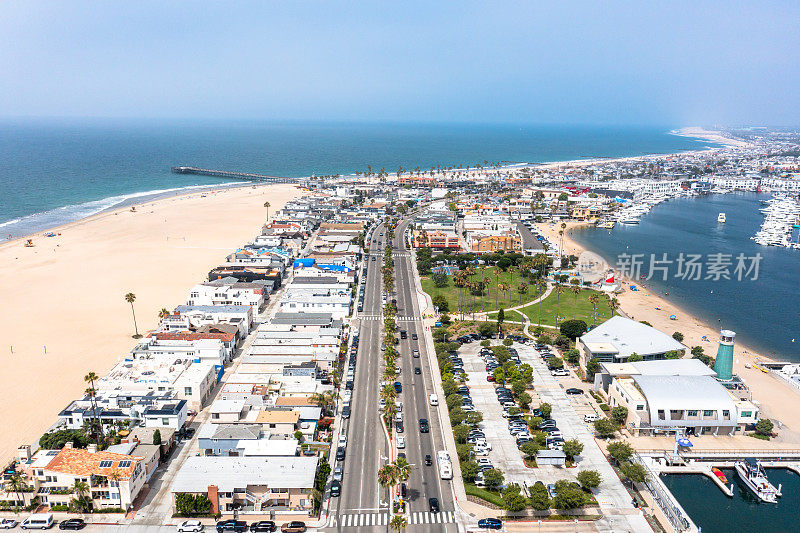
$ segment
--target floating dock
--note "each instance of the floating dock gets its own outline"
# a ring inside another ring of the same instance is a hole
[[[171,168],[172,172],[178,174],[187,174],[209,176],[234,179],[239,180],[259,182],[278,183],[300,183],[300,178],[293,178],[241,172],[210,169],[205,169],[197,167],[187,166],[176,166]]]

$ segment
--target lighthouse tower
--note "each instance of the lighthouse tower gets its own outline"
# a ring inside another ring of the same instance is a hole
[[[720,340],[715,362],[714,369],[717,374],[717,379],[724,381],[730,381],[733,377],[733,359],[735,332],[728,330],[722,330],[720,334]]]

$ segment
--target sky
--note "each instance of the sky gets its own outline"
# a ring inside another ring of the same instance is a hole
[[[800,2],[670,1],[471,2],[247,1],[162,2],[49,1],[0,2],[0,116],[182,118],[280,120],[387,121],[738,126],[743,125],[800,126]]]

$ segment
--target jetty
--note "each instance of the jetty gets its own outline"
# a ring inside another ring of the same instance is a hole
[[[209,176],[224,178],[229,178],[238,180],[273,183],[300,183],[300,178],[295,178],[275,176],[251,173],[200,168],[191,166],[176,166],[171,168],[172,173],[181,174],[187,174]]]

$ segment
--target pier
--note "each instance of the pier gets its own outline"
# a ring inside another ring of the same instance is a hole
[[[274,183],[300,183],[300,178],[294,178],[274,176],[259,174],[242,172],[207,169],[189,166],[176,166],[171,168],[172,172],[178,174],[187,174],[209,176],[248,181]]]

